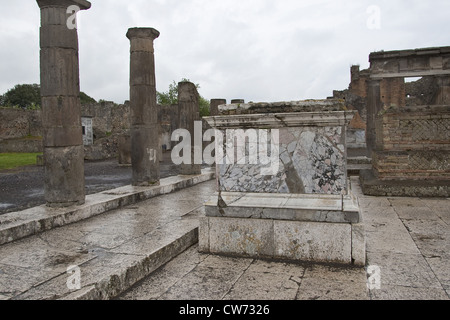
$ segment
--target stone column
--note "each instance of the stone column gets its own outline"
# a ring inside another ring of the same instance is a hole
[[[160,33],[156,30],[152,28],[130,28],[126,35],[130,42],[131,47],[130,54],[130,94],[131,116],[131,144],[132,178],[132,185],[137,186],[147,186],[159,184],[160,176],[159,158],[160,140],[159,135],[158,110],[156,96],[156,86],[155,73],[154,50],[153,41],[158,38]]]
[[[215,116],[219,115],[219,113],[218,106],[221,105],[226,104],[226,99],[211,99],[210,102],[210,116]]]
[[[81,105],[79,97],[80,90],[79,81],[78,39],[76,26],[73,22],[77,10],[85,10],[90,8],[90,2],[82,0],[36,0],[41,10],[40,47],[40,73],[42,109],[43,140],[45,164],[45,199],[49,207],[63,207],[73,205],[79,205],[85,203],[84,163],[84,153],[81,120]],[[72,10],[68,10],[70,6],[77,6]]]
[[[181,164],[179,170],[179,174],[190,175],[194,175],[201,174],[201,164],[195,164],[195,139],[200,138],[195,135],[195,121],[201,121],[199,113],[199,95],[194,84],[190,82],[180,82],[178,85],[178,102],[179,106],[178,121],[178,128],[182,129],[186,129],[190,132],[191,138],[191,164]],[[198,147],[202,148],[202,136],[198,142],[197,140]],[[201,150],[196,151],[201,154]]]
[[[381,99],[380,86],[380,80],[374,80],[372,79],[368,81],[367,104],[367,118],[366,137],[366,141],[368,152],[368,156],[371,157],[371,152],[375,149],[376,141],[376,120],[377,114],[381,111],[383,107]]]

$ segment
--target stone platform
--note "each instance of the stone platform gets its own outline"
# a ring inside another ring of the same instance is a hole
[[[324,262],[334,262],[347,264],[364,265],[365,261],[365,244],[364,231],[357,203],[350,197],[344,197],[336,195],[308,195],[294,194],[286,195],[280,194],[223,192],[212,197],[205,205],[205,217],[201,219],[200,230],[199,248],[201,252],[205,252],[264,258]]]
[[[365,265],[365,244],[358,203],[352,194],[347,176],[346,126],[355,113],[346,111],[342,101],[330,99],[325,101],[318,100],[266,104],[222,105],[218,107],[222,115],[205,119],[216,132],[216,167],[217,193],[205,206],[206,217],[201,220],[199,232],[199,247],[201,252],[263,258],[316,262],[329,262],[345,264]]]

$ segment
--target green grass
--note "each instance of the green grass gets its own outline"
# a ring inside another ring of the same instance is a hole
[[[36,156],[41,154],[43,153],[0,153],[0,170],[9,169],[13,169],[19,167],[36,164]]]

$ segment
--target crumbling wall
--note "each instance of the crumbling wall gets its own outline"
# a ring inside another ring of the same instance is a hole
[[[415,81],[406,83],[406,106],[410,106],[429,105],[435,104],[436,97],[438,93],[439,87],[436,78],[432,76],[427,76]]]
[[[14,139],[23,138],[29,136],[39,137],[42,136],[42,125],[41,110],[29,110],[9,108],[0,108],[0,140],[10,139]]]

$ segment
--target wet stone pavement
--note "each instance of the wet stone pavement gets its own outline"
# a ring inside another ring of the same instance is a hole
[[[450,295],[450,199],[393,198],[377,197],[369,197],[362,195],[357,178],[352,177],[352,186],[358,195],[366,230],[367,244],[367,268],[356,268],[328,265],[292,263],[228,257],[198,253],[197,245],[190,248],[126,292],[117,298],[124,300],[132,300],[136,299],[185,300],[195,299],[204,300],[392,300],[448,300]],[[367,272],[376,269],[380,278],[373,279],[373,274]]]
[[[77,299],[80,295],[89,299],[103,298],[126,300],[296,300],[390,300],[394,299],[431,300],[448,300],[450,293],[450,199],[437,199],[370,197],[362,195],[357,178],[352,177],[352,188],[357,193],[366,230],[367,268],[356,268],[322,264],[296,263],[220,256],[199,253],[197,245],[198,218],[204,214],[203,204],[215,190],[215,181],[211,180],[170,194],[163,195],[110,211],[97,216],[38,234],[0,246],[0,299]],[[70,264],[79,266],[81,273],[81,293],[67,287],[67,268]],[[107,282],[98,281],[106,276]],[[368,274],[369,269],[377,272]],[[112,284],[119,284],[112,290]]]

